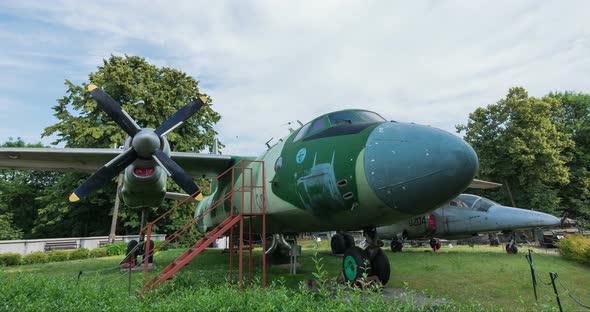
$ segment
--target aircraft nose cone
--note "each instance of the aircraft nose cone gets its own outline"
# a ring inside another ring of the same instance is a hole
[[[542,227],[546,227],[559,225],[561,221],[560,219],[552,215],[546,213],[525,209],[503,206],[493,206],[490,215],[496,216],[491,220],[499,224],[497,228],[501,230],[506,229],[512,229]]]
[[[436,128],[414,124],[391,122],[377,126],[370,135],[367,141],[364,158],[364,164],[365,174],[369,185],[379,198],[389,207],[409,213],[417,213],[429,211],[451,199],[464,191],[473,179],[478,169],[478,158],[472,147],[460,138],[447,132]]]

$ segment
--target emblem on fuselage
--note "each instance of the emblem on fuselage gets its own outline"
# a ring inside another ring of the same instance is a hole
[[[297,153],[296,158],[296,162],[299,164],[301,164],[304,160],[306,156],[306,148],[301,148]]]

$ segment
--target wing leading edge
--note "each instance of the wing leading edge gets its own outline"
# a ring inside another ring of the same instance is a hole
[[[92,173],[105,164],[123,152],[123,150],[119,149],[85,148],[0,148],[0,168],[13,169],[26,169],[48,171],[61,171],[84,172]],[[194,177],[215,177],[233,165],[236,158],[228,155],[201,154],[197,153],[177,152],[171,152],[170,157],[176,162],[190,175]]]

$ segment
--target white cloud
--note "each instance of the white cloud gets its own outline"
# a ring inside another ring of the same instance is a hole
[[[356,107],[374,110],[387,118],[428,124],[452,131],[455,124],[466,122],[467,114],[477,107],[498,101],[513,85],[522,85],[537,97],[554,90],[573,90],[590,92],[586,76],[590,69],[590,25],[585,15],[590,7],[589,2],[511,2],[469,2],[461,1],[405,3],[354,1],[316,1],[280,2],[276,1],[224,2],[220,1],[142,2],[85,3],[65,1],[61,2],[5,2],[15,14],[87,35],[84,44],[90,56],[84,66],[92,69],[111,53],[133,51],[134,44],[143,43],[159,49],[143,55],[157,64],[178,67],[199,79],[223,118],[218,127],[227,154],[256,154],[264,150],[264,141],[288,132],[280,124],[298,119],[305,122],[319,114],[338,109]]]

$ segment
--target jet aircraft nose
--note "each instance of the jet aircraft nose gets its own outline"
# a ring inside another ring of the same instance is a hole
[[[466,189],[475,176],[478,169],[478,158],[472,147],[460,138],[445,131],[432,127],[408,123],[388,122],[376,127],[370,135],[367,141],[364,158],[364,165],[365,173],[369,186],[386,205],[394,209],[413,214],[432,210],[456,196]]]
[[[552,215],[546,213],[524,209],[505,206],[495,205],[488,210],[488,218],[490,222],[494,222],[496,225],[495,230],[520,229],[526,228],[545,227],[559,225],[561,221],[560,219]]]

